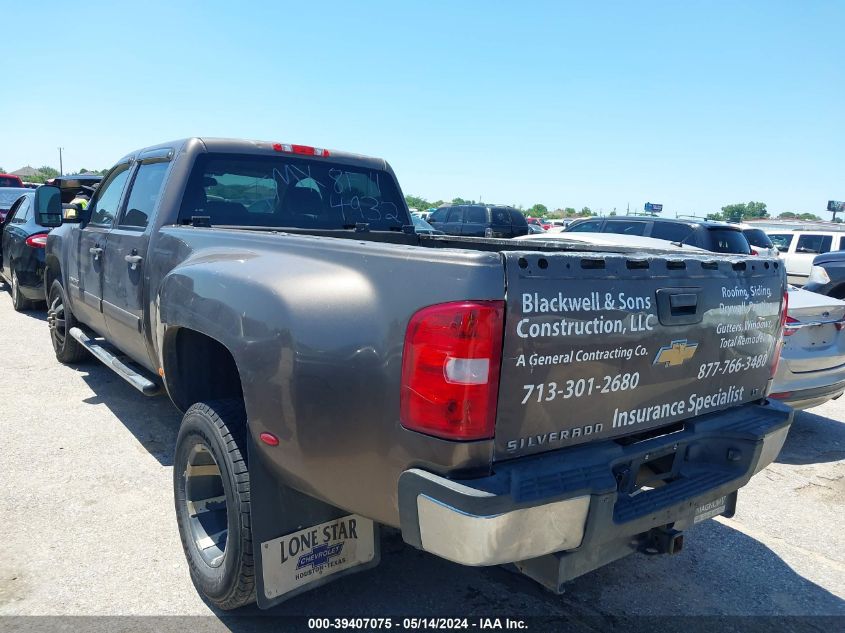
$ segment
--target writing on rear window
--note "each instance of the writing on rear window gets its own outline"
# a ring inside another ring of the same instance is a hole
[[[282,156],[249,156],[209,155],[198,158],[187,187],[180,213],[180,220],[189,223],[194,216],[206,216],[212,226],[251,226],[316,229],[349,229],[365,223],[370,230],[386,230],[399,231],[407,222],[407,212],[392,175],[384,170],[345,165],[322,159],[311,160]]]

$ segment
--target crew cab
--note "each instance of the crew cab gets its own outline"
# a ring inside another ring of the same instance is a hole
[[[678,553],[687,529],[708,518],[733,513],[739,489],[778,455],[792,421],[791,409],[766,399],[782,339],[786,279],[777,259],[609,246],[417,234],[393,171],[384,160],[288,143],[192,138],[130,152],[109,171],[85,211],[63,223],[59,190],[40,187],[34,203],[44,226],[57,225],[47,239],[45,279],[49,300],[48,325],[57,360],[74,364],[93,354],[146,396],[164,392],[184,414],[174,453],[174,500],[178,528],[193,581],[209,601],[226,610],[256,601],[263,608],[346,574],[372,567],[380,561],[378,526],[397,527],[408,544],[457,563],[476,566],[508,564],[556,592],[569,580],[630,553]]]

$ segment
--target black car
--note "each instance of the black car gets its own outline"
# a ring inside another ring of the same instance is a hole
[[[428,221],[433,227],[442,231],[447,234],[474,237],[486,237],[509,238],[526,235],[529,231],[525,215],[516,209],[506,206],[475,204],[456,204],[439,208],[428,217]]]
[[[23,192],[12,204],[5,221],[0,226],[0,274],[10,288],[14,309],[20,311],[32,307],[33,303],[45,302],[45,292],[43,280],[46,240],[50,229],[36,223],[33,202],[36,191],[22,188],[18,192]]]
[[[845,251],[832,251],[818,255],[814,258],[808,279],[802,289],[839,299],[845,299]]]
[[[717,253],[752,254],[747,238],[738,226],[714,221],[628,216],[613,216],[611,217],[586,219],[574,222],[563,232],[585,232],[608,233],[642,236],[670,241],[677,244],[693,246]]]

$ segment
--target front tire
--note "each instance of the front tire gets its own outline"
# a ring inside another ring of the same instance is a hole
[[[173,471],[175,508],[180,537],[193,581],[199,592],[220,609],[231,610],[255,601],[255,579],[250,510],[250,481],[246,458],[246,416],[243,403],[234,399],[193,404],[184,415],[177,439]]]
[[[79,362],[87,357],[87,351],[77,340],[70,336],[69,332],[77,323],[67,304],[63,287],[59,281],[55,280],[51,286],[48,298],[48,308],[47,321],[56,358],[61,363],[66,364]]]
[[[32,305],[30,301],[24,298],[20,291],[19,281],[16,273],[13,267],[11,274],[11,279],[10,290],[12,298],[13,307],[15,311],[20,312],[30,309]]]

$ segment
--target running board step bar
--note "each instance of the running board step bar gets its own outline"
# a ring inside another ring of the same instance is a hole
[[[133,368],[119,357],[103,346],[96,339],[90,338],[80,327],[72,327],[69,331],[70,335],[91,353],[95,357],[140,392],[147,396],[156,396],[162,391],[161,386],[144,375],[140,369]]]

